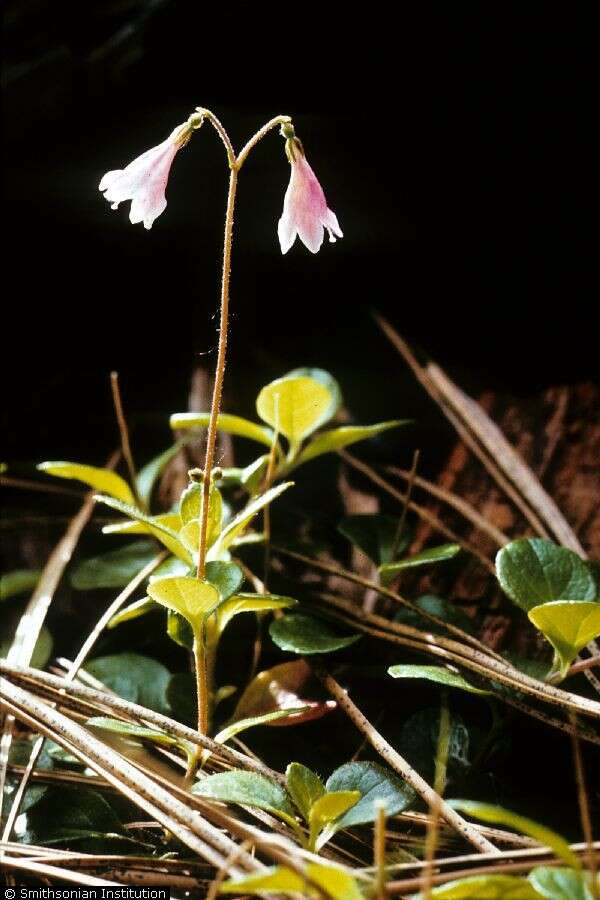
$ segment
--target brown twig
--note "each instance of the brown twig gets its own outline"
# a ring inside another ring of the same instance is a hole
[[[119,374],[114,370],[110,375],[113,402],[119,430],[122,451],[128,470],[131,489],[138,503],[140,502],[139,493],[137,487],[137,475],[132,453],[127,422],[124,414],[119,382]]]
[[[335,679],[322,667],[315,665],[314,671],[329,692],[353,723],[368,739],[371,744],[382,757],[419,795],[429,806],[438,805],[442,817],[464,838],[482,852],[495,853],[497,849],[443,800],[431,787],[384,738],[374,727],[350,698],[348,694]]]

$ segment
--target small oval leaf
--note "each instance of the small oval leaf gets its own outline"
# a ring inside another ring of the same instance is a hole
[[[280,649],[307,655],[331,652],[347,647],[359,640],[362,635],[340,636],[326,623],[301,613],[293,613],[275,620],[270,624],[269,631],[274,642]]]

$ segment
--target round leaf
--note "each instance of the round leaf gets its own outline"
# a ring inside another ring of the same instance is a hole
[[[84,667],[88,672],[121,697],[160,712],[164,712],[169,710],[166,694],[171,675],[166,667],[151,658],[133,653],[123,653],[98,658],[91,661]]]
[[[126,545],[108,553],[82,561],[75,566],[70,575],[71,585],[77,590],[89,590],[103,588],[116,588],[126,586],[157,554],[156,544],[147,540],[141,540]]]
[[[375,821],[377,816],[377,808],[380,803],[384,805],[387,816],[392,816],[406,809],[415,801],[416,795],[413,789],[398,777],[375,763],[367,762],[350,762],[337,769],[326,782],[326,791],[357,791],[361,794],[359,802],[346,812],[336,823],[336,830]]]
[[[564,678],[569,667],[581,649],[600,634],[600,602],[557,601],[542,604],[529,610],[528,616],[533,623],[544,635],[554,648],[560,661],[560,674]]]
[[[148,593],[152,599],[171,610],[178,613],[186,619],[193,628],[197,628],[201,620],[208,615],[216,607],[220,598],[217,589],[210,583],[190,577],[176,577],[163,579],[148,586]]]
[[[205,777],[196,783],[191,791],[195,794],[220,801],[260,808],[274,813],[281,812],[288,816],[293,817],[293,809],[286,791],[280,785],[260,774],[239,770],[232,770]]]
[[[541,538],[527,538],[511,542],[500,550],[496,558],[496,572],[501,585],[506,594],[518,605],[527,612],[533,607],[546,602],[560,600],[585,601],[597,599],[597,588],[591,569],[573,552]]]
[[[306,821],[308,821],[310,810],[314,803],[325,794],[325,786],[319,777],[307,767],[297,762],[293,762],[288,765],[286,772],[286,778],[288,791],[298,809]]]
[[[272,382],[261,390],[256,405],[260,418],[286,437],[292,446],[296,446],[311,433],[330,417],[332,406],[335,401],[327,387],[313,378],[302,376],[287,376]]]
[[[315,654],[335,651],[351,645],[359,639],[361,635],[353,635],[346,637],[341,637],[325,622],[300,613],[294,613],[275,620],[271,624],[269,630],[271,636],[276,645],[284,650],[302,654]]]

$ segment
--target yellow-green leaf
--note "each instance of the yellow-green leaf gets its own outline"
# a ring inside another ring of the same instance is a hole
[[[95,498],[97,502],[101,502],[147,526],[149,533],[155,537],[172,553],[191,566],[193,562],[192,556],[180,539],[176,531],[158,521],[160,517],[149,517],[136,508],[111,497],[98,494]]]
[[[323,892],[314,888],[300,875],[292,870],[282,866],[278,866],[243,878],[224,882],[219,889],[221,893],[242,895],[275,892],[296,893],[304,897],[321,897]],[[306,877],[325,891],[326,895],[334,900],[362,900],[363,896],[354,878],[347,872],[334,866],[311,863],[306,866]]]
[[[93,466],[63,461],[43,462],[37,466],[38,470],[57,477],[81,481],[96,490],[106,493],[110,496],[129,504],[135,505],[135,498],[131,489],[127,483],[122,477],[110,470]]]
[[[325,787],[321,779],[311,769],[297,762],[293,762],[288,765],[286,772],[286,778],[288,791],[295,804],[308,823],[310,811],[316,801],[325,795]]]
[[[233,435],[247,438],[271,447],[273,439],[273,435],[271,431],[263,426],[238,416],[226,414],[220,414],[217,421],[217,429]],[[170,419],[170,427],[177,430],[207,427],[209,423],[210,413],[183,413],[173,414]]]
[[[191,577],[175,577],[163,579],[148,586],[148,594],[158,603],[180,614],[189,622],[193,629],[197,629],[200,622],[216,607],[220,599],[219,591],[211,584]]]
[[[518,876],[502,875],[482,875],[469,877],[449,882],[434,888],[430,891],[429,896],[438,900],[539,900],[540,896],[526,879]],[[424,900],[424,894],[412,895],[412,900]]]
[[[414,678],[430,680],[441,684],[445,686],[457,688],[481,695],[490,695],[490,691],[475,686],[469,682],[461,675],[442,667],[427,665],[418,665],[400,664],[388,667],[388,674],[395,678]]]
[[[310,845],[311,849],[319,849],[318,836],[323,829],[334,822],[359,801],[361,795],[359,791],[339,791],[325,793],[314,802],[309,811]]]
[[[580,869],[580,861],[570,848],[567,841],[550,829],[534,821],[496,805],[467,800],[450,800],[449,803],[452,807],[473,817],[490,824],[500,824],[529,836],[550,849],[570,866]]]
[[[219,633],[223,631],[235,615],[244,612],[262,612],[291,607],[298,603],[292,598],[278,595],[266,594],[238,593],[227,600],[218,608],[216,615]]]
[[[365,439],[373,437],[385,431],[407,423],[411,420],[392,420],[368,426],[342,426],[324,431],[313,439],[301,452],[295,461],[294,467],[302,464],[322,454],[339,450]]]
[[[292,446],[296,446],[327,419],[332,400],[332,394],[323,384],[312,378],[305,376],[285,377],[272,382],[261,390],[257,399],[256,406],[260,418],[286,437]]]
[[[278,496],[294,484],[292,482],[285,482],[271,488],[263,494],[255,498],[236,516],[231,520],[221,533],[219,538],[211,548],[209,554],[210,559],[218,559],[221,555],[245,529],[260,510],[269,504]]]
[[[265,724],[300,713],[304,711],[302,707],[279,710],[257,716],[238,720],[221,730],[214,738],[215,742],[220,743],[225,743],[240,732],[252,727]]]
[[[571,664],[581,649],[600,634],[600,602],[586,601],[554,601],[539,605],[529,610],[528,615],[533,624],[540,630],[555,649],[560,666],[560,676],[564,678]]]
[[[154,516],[150,516],[143,521],[131,520],[127,520],[120,522],[112,523],[103,527],[102,532],[105,534],[152,534],[152,528],[166,528],[176,533],[180,530],[182,525],[180,516],[176,513],[167,513]]]

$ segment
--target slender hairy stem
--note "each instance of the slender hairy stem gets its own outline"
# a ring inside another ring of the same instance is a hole
[[[137,486],[137,477],[129,437],[129,432],[123,409],[119,383],[119,376],[117,372],[113,371],[110,376],[111,380],[111,387],[115,411],[120,434],[122,453],[127,465],[131,487],[138,504],[140,501]]]
[[[200,628],[194,635],[193,651],[194,655],[197,693],[198,717],[198,732],[201,734],[208,734],[208,706],[209,708],[208,677],[204,628]]]
[[[220,410],[225,369],[228,331],[229,289],[235,201],[237,185],[237,169],[234,162],[230,174],[225,223],[220,316],[218,353],[208,431],[203,484],[199,544],[198,577],[201,580],[205,578],[207,532],[208,522],[211,475],[214,462],[218,418]]]
[[[279,125],[291,123],[291,119],[289,116],[281,115],[272,119],[268,122],[247,142],[238,155],[237,160],[238,171],[244,163],[248,155],[251,151],[266,135],[266,134]]]

